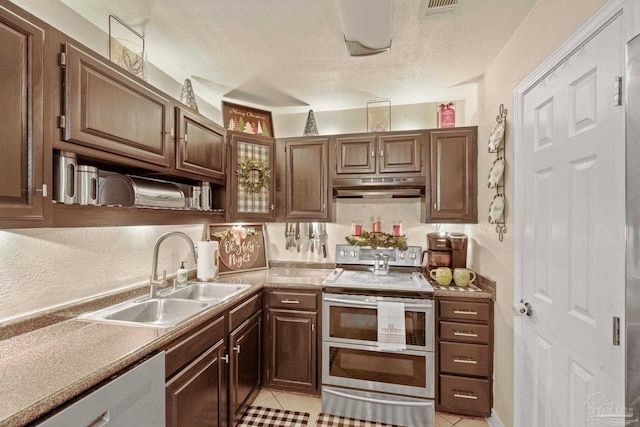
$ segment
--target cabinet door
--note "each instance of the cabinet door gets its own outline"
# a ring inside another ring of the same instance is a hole
[[[183,171],[190,172],[206,177],[221,180],[225,180],[224,143],[224,128],[201,116],[192,113],[181,107],[176,107],[177,123],[177,141],[176,168]]]
[[[66,123],[64,130],[64,140],[128,158],[162,166],[170,166],[172,158],[171,117],[171,104],[169,98],[160,92],[143,85],[112,64],[67,42],[65,49],[66,57],[64,94]]]
[[[336,137],[337,158],[336,171],[337,174],[364,174],[376,172],[376,136],[365,135],[356,137]]]
[[[2,155],[0,155],[0,220],[9,219],[43,220],[43,169],[44,165],[43,108],[43,55],[45,30],[0,6],[0,56],[2,60],[0,67],[0,115],[2,122],[0,126],[0,142],[2,146]]]
[[[315,391],[317,387],[317,336],[316,332],[317,312],[306,312],[286,310],[269,310],[269,335],[270,339],[269,350],[269,382],[274,385],[289,388],[305,389]]]
[[[229,174],[230,175],[227,198],[230,202],[229,212],[231,221],[252,221],[256,220],[271,221],[275,220],[275,176],[273,172],[275,161],[275,138],[255,136],[235,132],[230,134],[231,160]],[[266,186],[260,184],[268,182]]]
[[[230,360],[229,399],[230,410],[229,414],[233,426],[239,420],[259,390],[261,379],[262,347],[261,341],[262,331],[261,309],[245,322],[229,334]]]
[[[429,151],[428,149],[430,171],[429,176],[430,180],[426,222],[477,223],[477,127],[446,130],[429,131]]]
[[[285,173],[286,185],[286,203],[285,218],[293,220],[310,219],[325,220],[329,218],[328,201],[328,138],[307,140],[285,141],[286,169]]]
[[[402,134],[404,135],[379,136],[379,144],[378,149],[379,153],[378,164],[378,170],[382,173],[405,172],[421,172],[421,166],[422,138],[421,134]]]
[[[173,427],[191,426],[196,427],[226,427],[226,364],[223,359],[225,350],[224,341],[221,340],[173,377],[166,385],[166,427]]]

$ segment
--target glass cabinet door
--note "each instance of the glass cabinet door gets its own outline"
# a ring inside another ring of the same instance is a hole
[[[228,182],[230,221],[252,221],[256,220],[269,221],[275,220],[275,171],[273,170],[275,161],[275,139],[268,137],[248,135],[244,133],[229,132],[229,136],[231,152],[231,158]]]

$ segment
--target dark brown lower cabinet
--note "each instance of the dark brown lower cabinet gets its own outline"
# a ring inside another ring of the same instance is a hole
[[[493,349],[493,304],[492,300],[456,298],[436,298],[437,322],[436,334],[438,350],[438,364],[436,409],[446,412],[459,414],[485,417],[490,416],[492,407]]]
[[[265,339],[266,343],[265,370],[265,384],[271,388],[317,393],[319,392],[318,381],[319,376],[318,357],[318,341],[319,337],[318,324],[319,291],[311,290],[288,289],[270,289],[266,291],[266,316]]]
[[[260,388],[261,382],[262,347],[262,314],[261,309],[253,315],[229,334],[230,366],[229,395],[230,413],[232,421],[231,426],[235,425],[257,394]]]
[[[171,379],[166,385],[167,427],[191,426],[196,427],[219,427],[226,426],[220,402],[225,402],[226,389],[224,380],[226,367],[224,360],[224,341],[219,341],[216,345],[208,350],[182,371]]]
[[[172,345],[166,350],[165,371],[167,380],[165,389],[166,401],[166,427],[227,427],[227,374],[224,317],[219,317],[195,332],[188,334]]]

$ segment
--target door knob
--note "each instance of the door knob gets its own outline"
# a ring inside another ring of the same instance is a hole
[[[514,303],[513,305],[513,309],[515,313],[516,316],[531,316],[532,314],[532,307],[530,303],[526,302],[526,303],[521,299],[519,303]]]

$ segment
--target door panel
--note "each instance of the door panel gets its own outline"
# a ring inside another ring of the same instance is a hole
[[[286,208],[285,215],[287,219],[327,219],[329,215],[328,204],[328,138],[303,141],[287,141],[285,146],[286,152],[286,170],[285,174],[286,180]]]
[[[337,174],[354,174],[376,173],[376,136],[363,136],[361,137],[340,137],[336,138],[337,150]]]
[[[231,132],[227,134],[230,141],[231,158],[230,175],[227,186],[228,190],[229,211],[230,221],[248,221],[261,220],[270,221],[275,220],[275,198],[276,178],[273,172],[275,163],[275,138],[263,137],[235,132]],[[257,183],[260,179],[260,175],[269,175],[269,183],[267,187],[253,192],[244,188],[236,172],[241,165],[248,165],[252,162],[264,166],[263,171],[253,170],[249,173],[249,181]]]
[[[428,215],[427,222],[477,223],[477,156],[476,129],[457,129],[455,130],[441,130],[429,132],[430,195],[427,201],[428,205]]]
[[[43,29],[22,19],[0,7],[0,56],[3,60],[0,67],[0,115],[2,122],[0,128],[0,140],[2,144],[2,154],[0,158],[0,219],[43,219],[43,193],[35,191],[41,189],[43,184],[43,148],[44,144],[43,127],[43,99],[44,95],[43,82],[43,54],[45,33]]]
[[[302,312],[283,310],[270,310],[270,363],[271,382],[277,385],[299,387],[305,387],[315,390],[317,381],[316,374],[317,370],[316,347],[317,342],[315,325],[317,317],[317,312]]]
[[[420,172],[421,167],[422,138],[421,134],[405,134],[407,135],[387,136],[379,136],[379,164],[378,169],[380,173],[403,172]]]
[[[225,159],[224,129],[209,120],[191,113],[181,107],[177,107],[177,145],[176,168],[185,171],[215,179],[225,180]]]
[[[166,417],[167,427],[193,426],[198,427],[226,427],[224,413],[226,400],[223,396],[227,393],[225,377],[226,364],[220,359],[224,354],[224,342],[220,341],[214,346],[208,350],[168,382],[166,386]]]
[[[261,338],[262,334],[262,311],[259,311],[229,335],[230,369],[229,391],[230,417],[234,425],[244,412],[250,403],[250,398],[257,392],[261,382],[262,344]]]
[[[68,121],[65,130],[65,140],[104,151],[163,166],[169,166],[171,162],[171,107],[170,100],[163,94],[153,91],[115,69],[116,65],[105,64],[103,60],[92,56],[67,43],[64,48],[67,55],[67,64],[65,70],[65,112]]]
[[[553,425],[579,426],[597,425],[624,404],[624,346],[612,345],[613,316],[624,318],[624,107],[614,105],[611,95],[615,76],[623,75],[623,18],[617,17],[580,48],[579,52],[566,59],[562,65],[523,95],[522,144],[518,145],[520,163],[515,168],[521,172],[517,184],[522,238],[519,277],[523,298],[533,306],[532,316],[521,318],[522,358],[519,362],[520,384],[532,384],[520,390],[520,425],[548,426]]]

